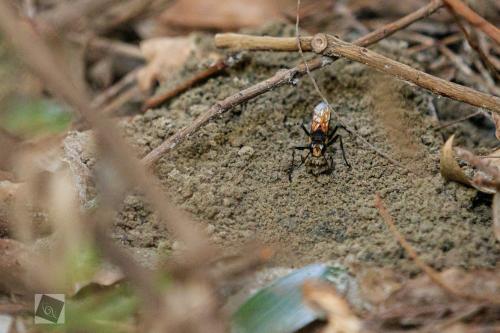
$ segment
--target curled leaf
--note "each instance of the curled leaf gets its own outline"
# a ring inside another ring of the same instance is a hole
[[[454,157],[453,146],[454,135],[452,135],[446,142],[442,148],[440,155],[440,171],[442,176],[446,179],[452,181],[458,182],[467,186],[471,186],[471,182],[469,178],[465,174]]]
[[[304,297],[309,304],[326,314],[328,324],[323,332],[328,333],[339,333],[343,332],[348,333],[354,333],[361,332],[362,322],[354,313],[346,300],[342,296],[338,294],[334,287],[330,284],[320,281],[306,281],[303,288]]]

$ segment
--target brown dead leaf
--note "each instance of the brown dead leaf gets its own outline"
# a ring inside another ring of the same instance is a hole
[[[140,89],[144,92],[148,92],[156,81],[162,82],[166,80],[171,72],[179,69],[186,61],[191,54],[195,49],[195,45],[193,39],[186,37],[166,37],[164,38],[156,38],[147,40],[141,43],[140,48],[147,62],[146,66],[138,72],[137,78]]]
[[[362,268],[360,272],[355,275],[358,282],[362,298],[374,305],[381,304],[391,296],[395,292],[401,288],[404,280],[403,276],[402,276],[395,271],[388,268],[370,267],[366,268]]]
[[[458,182],[467,186],[471,186],[471,182],[469,178],[465,174],[457,162],[454,155],[453,149],[453,145],[454,135],[452,135],[446,142],[442,148],[440,155],[440,171],[442,176],[446,179],[452,181]]]
[[[441,150],[440,157],[440,170],[443,177],[448,180],[458,182],[465,185],[473,187],[484,193],[492,194],[496,193],[496,189],[486,184],[482,184],[476,180],[484,175],[480,170],[476,172],[473,178],[468,177],[458,163],[455,157],[453,146],[454,135],[452,135],[446,142]],[[491,158],[482,158],[484,162],[495,165],[498,169],[500,161],[500,150],[490,155]],[[470,153],[470,154],[475,159],[480,158]],[[466,150],[458,148],[461,152]]]
[[[497,139],[500,140],[500,115],[497,114],[492,112],[491,114],[493,121],[495,125],[496,130],[495,133]]]
[[[493,198],[492,208],[493,222],[493,229],[494,235],[497,241],[500,241],[500,194],[496,193]]]
[[[161,14],[160,20],[164,25],[174,27],[192,30],[206,29],[213,30],[237,30],[243,27],[256,27],[282,17],[282,8],[288,1],[278,0],[274,1],[262,0],[178,0]]]
[[[312,305],[314,308],[318,308],[327,315],[328,324],[323,332],[326,333],[354,333],[361,332],[362,324],[361,320],[354,314],[346,300],[340,296],[332,286],[324,282],[310,281],[304,284],[303,289],[304,297],[308,303]]]

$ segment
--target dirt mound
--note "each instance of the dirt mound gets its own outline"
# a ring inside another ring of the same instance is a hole
[[[304,144],[306,139],[300,127],[301,123],[310,123],[311,111],[320,100],[308,78],[304,77],[294,86],[287,86],[270,92],[234,109],[206,126],[158,162],[156,172],[166,191],[170,192],[175,201],[206,226],[215,243],[230,250],[235,245],[254,240],[269,244],[279,250],[276,259],[276,263],[294,266],[315,261],[332,260],[367,263],[399,268],[408,272],[416,270],[384,225],[374,207],[374,195],[377,191],[383,196],[401,231],[422,254],[423,259],[437,268],[456,266],[469,268],[495,266],[500,256],[500,249],[492,236],[489,204],[473,190],[442,180],[438,168],[438,154],[444,138],[433,129],[434,121],[428,114],[431,95],[373,71],[360,64],[340,61],[314,75],[342,120],[370,142],[400,161],[407,169],[397,167],[348,135],[343,136],[348,160],[353,167],[349,170],[344,164],[338,150],[334,159],[336,166],[333,174],[314,176],[310,167],[297,170],[291,183],[286,174],[291,160],[291,146]],[[223,75],[209,80],[172,100],[167,106],[134,117],[123,124],[127,136],[143,155],[206,110],[216,101],[270,76],[282,67],[299,61],[296,54],[260,52],[250,54],[248,63]],[[138,197],[130,196],[116,222],[115,237],[131,247],[158,247],[169,250],[177,246],[159,226],[156,218]],[[377,49],[402,61],[398,50],[402,44],[386,41]],[[293,27],[274,26],[266,33],[276,35],[292,35]],[[194,63],[186,71],[196,69]],[[175,85],[175,79],[166,85]]]

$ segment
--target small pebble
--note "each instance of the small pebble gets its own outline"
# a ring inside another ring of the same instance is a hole
[[[245,158],[251,157],[254,153],[254,149],[252,147],[248,146],[244,146],[238,151],[238,155],[241,157],[247,157]]]

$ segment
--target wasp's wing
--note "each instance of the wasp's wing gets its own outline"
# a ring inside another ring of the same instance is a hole
[[[321,101],[314,109],[313,113],[313,117],[311,125],[311,132],[316,132],[314,131],[321,130],[324,134],[328,133],[330,119],[331,113],[326,103],[322,102]]]

